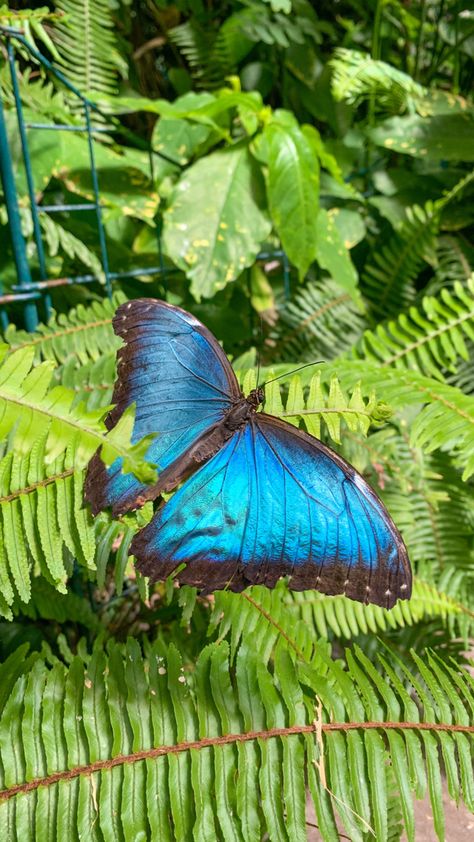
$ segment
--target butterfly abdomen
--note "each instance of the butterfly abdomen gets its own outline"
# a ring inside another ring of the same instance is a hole
[[[195,462],[200,463],[205,462],[217,453],[230,438],[239,430],[245,427],[255,410],[251,404],[242,396],[241,400],[235,402],[225,414],[221,423],[216,426],[211,432],[207,432],[190,450],[190,454]]]

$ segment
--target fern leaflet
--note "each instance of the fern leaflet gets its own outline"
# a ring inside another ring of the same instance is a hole
[[[443,368],[455,372],[458,359],[469,360],[469,352],[465,340],[474,340],[474,273],[468,281],[467,288],[457,281],[452,290],[442,289],[437,297],[428,296],[423,299],[420,307],[411,306],[407,312],[399,315],[397,319],[378,326],[375,331],[366,331],[355,350],[354,355],[359,358],[373,359],[384,366],[392,366],[417,370],[424,374],[443,380]]]
[[[227,643],[211,644],[203,650],[195,665],[183,663],[179,649],[155,641],[144,659],[137,641],[130,639],[125,646],[109,641],[106,653],[100,642],[91,654],[74,656],[69,667],[52,657],[23,663],[11,665],[10,693],[5,700],[1,720],[0,815],[6,828],[25,820],[31,828],[42,822],[41,839],[70,838],[76,832],[88,839],[95,824],[107,836],[191,839],[205,821],[212,838],[249,838],[249,832],[280,839],[283,828],[291,839],[304,839],[306,784],[309,788],[324,839],[338,839],[336,816],[353,842],[363,842],[370,826],[381,840],[388,834],[387,805],[392,785],[398,792],[409,842],[414,839],[412,790],[422,797],[429,777],[431,802],[436,802],[436,826],[442,839],[443,821],[439,748],[460,773],[451,777],[450,794],[474,809],[470,713],[474,699],[469,675],[441,662],[435,655],[400,663],[389,652],[372,662],[356,647],[347,653],[348,673],[320,644],[313,662],[296,662],[285,645],[278,645],[272,670],[264,664],[254,647],[241,646],[231,667]],[[350,786],[350,772],[356,759],[359,767],[372,769],[370,776],[361,776],[357,787]],[[44,825],[45,809],[51,819]]]
[[[373,59],[370,55],[357,51],[344,48],[335,49],[334,58],[329,63],[332,70],[332,91],[336,100],[340,100],[353,104],[357,104],[370,97],[374,97],[376,103],[379,108],[397,112],[403,111],[425,95],[425,89],[411,78],[412,77],[383,61]]]

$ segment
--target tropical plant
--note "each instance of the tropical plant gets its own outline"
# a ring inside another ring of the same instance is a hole
[[[102,111],[95,126],[95,155],[111,269],[131,273],[107,300],[95,216],[72,209],[93,199],[88,142],[74,100],[21,45],[14,53],[26,122],[58,122],[70,128],[62,133],[26,129],[38,201],[68,204],[70,211],[40,213],[47,274],[53,280],[87,273],[88,285],[51,286],[54,314],[32,334],[22,329],[20,304],[7,311],[0,300],[4,331],[0,367],[0,813],[6,839],[228,840],[304,842],[317,824],[323,840],[417,840],[413,799],[429,797],[437,839],[445,840],[444,795],[474,813],[472,644],[474,637],[474,355],[474,258],[470,238],[473,222],[472,15],[457,4],[344,3],[339,10],[301,0],[232,0],[225,4],[133,0],[58,2],[30,10],[15,1],[0,10],[1,24],[21,28]],[[108,464],[117,458],[146,482],[157,472],[145,459],[149,442],[133,440],[133,406],[111,432],[104,422],[112,401],[118,342],[111,321],[118,303],[138,296],[162,297],[195,313],[217,336],[232,360],[244,392],[267,380],[264,409],[320,437],[356,466],[377,490],[403,534],[415,573],[413,596],[390,611],[311,591],[294,593],[283,579],[272,592],[258,585],[238,594],[222,591],[207,597],[169,581],[152,585],[137,573],[129,549],[134,535],[153,516],[153,504],[114,520],[108,511],[93,518],[82,496],[87,462],[98,447]],[[7,63],[1,65],[0,82],[13,158],[22,224],[34,279],[40,264],[16,132],[13,93]],[[5,205],[0,206],[1,278],[5,293],[17,293]]]

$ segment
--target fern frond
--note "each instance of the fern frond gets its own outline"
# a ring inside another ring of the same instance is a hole
[[[117,69],[123,66],[118,50],[114,24],[110,12],[110,6],[107,0],[56,0],[56,9],[64,14],[64,20],[57,24],[54,35],[56,46],[61,59],[60,63],[67,77],[84,95],[92,94],[110,96],[117,93]]]
[[[84,470],[77,469],[75,454],[72,447],[46,467],[44,458],[45,437],[34,444],[29,453],[23,456],[10,452],[0,460],[0,614],[11,620],[19,610],[31,616],[31,608],[27,605],[36,592],[40,598],[45,588],[51,587],[66,595],[66,582],[78,565],[86,574],[88,579],[95,580],[99,589],[105,587],[108,563],[114,558],[114,579],[115,591],[119,596],[122,592],[130,543],[136,529],[148,522],[152,512],[149,506],[125,520],[112,522],[106,512],[93,519],[88,507],[84,505]],[[60,614],[64,603],[56,593],[56,607]]]
[[[376,106],[380,109],[398,113],[402,112],[424,96],[426,91],[423,87],[413,80],[411,76],[403,72],[383,61],[374,59],[368,54],[344,48],[337,48],[329,64],[332,70],[332,91],[336,100],[344,101],[350,104],[357,104],[373,96]]]
[[[217,29],[214,22],[200,22],[195,18],[189,20],[170,30],[168,34],[170,39],[186,59],[192,74],[198,86],[210,89],[223,86],[227,77],[236,72],[238,63],[249,51],[253,45],[242,28],[248,9],[229,16]]]
[[[345,434],[343,441],[343,455],[363,473],[382,498],[402,533],[413,565],[418,576],[436,584],[437,589],[444,592],[474,614],[474,603],[472,597],[474,549],[472,541],[474,518],[471,486],[464,482],[452,459],[445,454],[428,455],[410,444],[409,431],[405,412],[397,425],[397,420],[366,438],[356,434]],[[467,622],[463,634],[468,635]]]
[[[44,436],[46,441],[44,458],[47,465],[71,446],[74,451],[75,467],[80,468],[87,463],[97,448],[101,448],[102,457],[108,465],[117,458],[124,458],[127,465],[125,469],[152,480],[155,473],[144,460],[149,441],[145,440],[132,446],[128,445],[133,427],[133,414],[127,410],[113,430],[108,432],[103,422],[104,409],[86,412],[82,405],[74,406],[74,393],[62,386],[50,388],[54,365],[51,360],[33,366],[35,347],[25,347],[8,353],[8,346],[4,345],[0,350],[0,434],[2,438],[10,434],[10,446],[19,453],[26,454],[35,443]]]
[[[378,606],[358,603],[343,596],[329,597],[310,590],[301,592],[291,591],[283,579],[272,592],[261,586],[253,586],[240,595],[224,591],[216,592],[210,623],[210,630],[216,630],[219,640],[228,639],[232,659],[241,645],[254,646],[265,664],[270,659],[279,640],[283,637],[291,650],[304,660],[311,661],[320,637],[327,639],[331,633],[337,638],[350,640],[362,634],[377,634],[390,630],[403,628],[436,619],[440,621],[456,634],[467,640],[474,630],[474,612],[467,606],[428,583],[415,578],[412,597],[409,601],[399,601],[393,609],[388,611]]]
[[[116,378],[116,352],[105,354],[96,360],[92,360],[78,367],[76,358],[71,357],[57,370],[57,378],[64,386],[73,390],[76,396],[75,403],[83,403],[87,410],[91,411],[99,407],[105,408],[111,403],[114,383]]]
[[[87,307],[82,304],[65,314],[53,314],[47,325],[41,324],[33,334],[17,329],[13,324],[9,325],[5,333],[5,341],[14,349],[35,348],[35,358],[39,360],[50,360],[61,364],[73,358],[81,365],[101,359],[105,348],[109,352],[119,347],[120,343],[112,330],[112,319],[116,309],[126,298],[122,293],[116,293],[111,300],[105,298],[101,301],[96,301]]]
[[[308,361],[320,358],[329,360],[342,353],[352,346],[361,335],[365,324],[365,320],[359,308],[350,295],[346,293],[332,279],[321,282],[310,282],[297,290],[291,300],[284,303],[279,310],[279,319],[276,336],[271,336],[271,343],[275,343],[278,359],[289,360]]]
[[[0,462],[0,591],[7,606],[12,606],[16,592],[24,604],[31,597],[31,577],[36,569],[55,587],[64,593],[66,581],[75,559],[86,568],[94,569],[96,548],[93,522],[89,511],[83,508],[83,472],[74,468],[75,454],[72,445],[45,469],[45,454],[46,437],[40,435],[27,454],[8,453]]]
[[[52,81],[41,77],[39,80],[35,80],[37,73],[36,67],[26,67],[22,64],[21,71],[17,65],[17,77],[19,85],[21,100],[25,110],[29,109],[36,114],[57,122],[65,124],[82,124],[83,117],[73,115],[67,105],[63,89],[56,89]],[[11,109],[16,105],[8,66],[4,65],[0,70],[0,85],[5,102]],[[25,51],[25,59],[29,62],[33,60],[30,53]],[[27,209],[23,207],[20,212],[24,213]]]
[[[455,282],[452,291],[443,288],[436,297],[424,297],[419,308],[413,306],[394,321],[379,325],[375,331],[366,331],[354,352],[355,357],[375,360],[384,366],[414,369],[432,377],[443,380],[443,370],[456,371],[458,359],[469,360],[469,353],[466,340],[474,340],[474,273],[468,281],[466,289],[460,282]]]
[[[168,35],[170,40],[184,56],[195,79],[201,86],[211,88],[221,85],[226,76],[232,69],[225,60],[226,56],[218,52],[216,56],[213,50],[216,38],[216,32],[212,26],[206,27],[202,26],[195,18],[169,30]]]
[[[239,63],[251,51],[255,44],[264,44],[287,49],[292,44],[304,44],[307,22],[304,15],[293,14],[289,15],[274,11],[268,4],[246,0],[245,7],[231,14],[217,28],[215,20],[198,20],[196,16],[168,31],[168,35],[186,60],[196,83],[201,87],[214,88],[223,85],[227,76],[237,71]]]
[[[51,620],[61,624],[70,623],[78,624],[95,633],[103,631],[98,615],[93,610],[88,600],[69,590],[64,594],[59,595],[56,589],[43,578],[37,577],[32,580],[32,591],[30,601],[26,604],[16,601],[13,607],[14,615],[20,614],[33,620]]]
[[[436,253],[436,265],[435,276],[428,289],[430,294],[435,294],[439,289],[453,286],[456,281],[465,284],[474,272],[474,247],[461,236],[455,236],[446,234],[439,237]]]
[[[58,826],[62,838],[91,837],[95,826],[105,838],[191,839],[205,827],[209,838],[262,838],[304,840],[307,784],[324,840],[338,840],[337,818],[353,842],[363,842],[370,827],[379,839],[387,839],[389,818],[389,789],[396,787],[409,842],[414,841],[413,793],[422,798],[428,783],[438,837],[444,838],[440,762],[449,760],[451,797],[474,809],[473,748],[471,718],[474,695],[468,672],[459,672],[431,654],[423,663],[415,656],[401,664],[388,654],[371,661],[356,647],[347,653],[347,672],[319,645],[313,664],[295,663],[284,645],[277,648],[272,669],[264,664],[254,646],[240,648],[233,668],[229,661],[229,646],[224,642],[205,647],[195,665],[183,663],[178,648],[155,642],[144,659],[137,642],[131,639],[123,646],[110,641],[106,653],[100,642],[91,655],[76,656],[68,667],[59,661],[38,659],[15,680],[0,721],[0,815],[4,827],[41,826],[41,839],[56,839]],[[353,767],[369,769],[354,788],[350,783]]]
[[[387,318],[406,308],[413,300],[415,296],[414,282],[418,275],[424,261],[429,259],[435,263],[435,252],[441,212],[452,202],[458,200],[474,179],[474,169],[464,177],[449,191],[435,202],[429,201],[422,207],[415,205],[406,209],[406,218],[387,240],[386,231],[380,233],[365,264],[362,276],[362,289],[371,303],[373,315],[378,319]]]
[[[94,274],[100,283],[104,283],[104,272],[100,261],[96,254],[92,251],[77,237],[46,214],[41,214],[40,218],[40,222],[48,248],[49,254],[53,258],[60,252],[64,253],[69,260],[76,260],[88,269]]]
[[[338,373],[345,386],[360,380],[366,390],[376,388],[395,409],[420,404],[424,404],[411,426],[410,439],[413,446],[421,448],[428,453],[441,449],[456,455],[464,470],[463,479],[468,479],[474,472],[474,400],[471,396],[463,394],[459,389],[420,374],[414,371],[377,366],[367,362],[351,361],[347,363],[341,360],[338,366]]]
[[[408,307],[416,295],[414,284],[426,256],[433,251],[438,230],[440,209],[438,204],[429,201],[423,208],[416,205],[406,208],[406,218],[396,231],[387,238],[386,230],[382,232],[376,241],[366,261],[361,280],[362,290],[370,302],[374,318],[378,320],[389,317]]]
[[[37,49],[38,49],[37,41],[41,42],[56,60],[58,57],[57,52],[48,32],[48,24],[53,25],[61,20],[62,15],[60,11],[50,11],[47,6],[43,6],[37,9],[17,9],[11,10],[3,4],[0,8],[0,24],[5,27],[11,27],[15,29],[20,29],[27,41]],[[20,54],[24,56],[28,62],[32,61],[31,53],[19,42],[16,47]]]
[[[446,379],[449,384],[459,389],[465,393],[472,396],[474,393],[474,342],[468,341],[466,344],[468,357],[465,361],[461,361],[457,367],[456,372],[447,375]]]
[[[341,421],[352,431],[360,430],[365,436],[371,424],[379,424],[390,417],[391,411],[385,403],[377,402],[374,390],[365,401],[359,384],[355,384],[350,395],[344,392],[336,374],[332,376],[328,388],[322,381],[319,372],[312,377],[306,396],[300,377],[296,375],[291,376],[284,388],[289,390],[286,400],[283,395],[283,387],[277,383],[270,383],[265,388],[265,412],[280,417],[298,426],[302,420],[309,433],[320,438],[322,421],[330,437],[335,443],[340,443]],[[256,370],[250,370],[244,375],[242,388],[246,395],[256,385]]]
[[[384,500],[402,532],[408,547],[411,560],[417,569],[430,567],[432,579],[438,580],[440,573],[450,567],[470,573],[474,557],[474,549],[472,545],[472,533],[474,526],[474,516],[471,491],[447,458],[442,453],[432,457],[410,448],[403,455],[403,448],[396,448],[401,471],[409,479],[408,506],[406,489],[396,489],[392,483],[384,495]],[[410,466],[405,459],[412,461]]]

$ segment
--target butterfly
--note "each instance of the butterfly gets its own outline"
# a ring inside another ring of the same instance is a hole
[[[114,317],[112,326],[125,343],[118,352],[118,372],[107,427],[111,430],[129,404],[136,403],[133,442],[151,433],[157,434],[148,448],[147,459],[158,466],[158,480],[149,487],[121,469],[121,459],[107,469],[97,453],[89,464],[84,492],[94,514],[109,507],[116,517],[180,486],[166,503],[161,502],[150,522],[134,536],[130,549],[142,574],[161,581],[174,572],[177,580],[208,592],[225,588],[239,592],[252,583],[274,587],[279,578],[287,575],[290,589],[314,589],[329,595],[343,594],[355,600],[391,608],[397,601],[411,596],[411,568],[403,540],[384,505],[363,477],[346,461],[319,440],[276,417],[260,411],[265,389],[258,387],[244,397],[226,355],[211,332],[188,312],[159,300],[141,298],[120,305]]]

